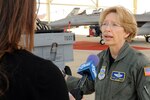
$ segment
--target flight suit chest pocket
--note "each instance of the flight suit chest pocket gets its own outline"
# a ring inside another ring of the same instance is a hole
[[[121,99],[122,98],[125,97],[125,98],[130,97],[133,95],[135,89],[133,88],[135,88],[134,85],[134,83],[130,80],[132,79],[125,77],[127,78],[122,81],[113,81],[112,79],[111,84],[111,89],[112,97],[115,98],[120,98],[120,99],[118,100],[122,100]]]

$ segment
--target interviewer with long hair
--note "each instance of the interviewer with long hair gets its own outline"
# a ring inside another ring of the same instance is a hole
[[[29,51],[31,51],[33,47],[34,33],[35,28],[36,10],[36,0],[0,0],[0,100],[69,100],[69,98],[66,84],[62,74],[58,67],[53,64],[52,62],[41,58],[34,55]]]

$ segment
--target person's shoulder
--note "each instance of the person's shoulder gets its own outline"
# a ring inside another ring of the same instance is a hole
[[[31,60],[43,60],[43,59],[33,54],[33,53],[23,49],[21,50],[17,50],[13,53],[19,58],[20,56],[22,59]],[[27,58],[29,59],[26,59]]]
[[[15,52],[17,53],[15,54],[17,59],[20,59],[20,66],[21,64],[22,68],[27,69],[29,68],[34,70],[43,71],[48,70],[46,71],[57,72],[59,73],[60,70],[52,61],[48,60],[45,59],[37,56],[30,52],[26,50],[19,50]]]
[[[130,51],[130,55],[133,60],[134,60],[134,64],[136,61],[137,65],[145,65],[150,64],[150,61],[147,56],[140,51],[133,49],[134,50]]]
[[[108,50],[104,50],[102,51],[97,54],[97,56],[102,57],[107,51]]]
[[[55,65],[49,60],[47,60],[38,56],[33,54],[33,53],[26,50],[18,50],[15,52],[17,59],[21,59],[22,61],[22,63],[29,64],[31,64],[35,66],[38,65],[42,65],[42,66],[46,65],[44,66],[49,65]]]
[[[133,57],[133,58],[138,59],[144,58],[145,60],[146,56],[147,55],[145,55],[140,51],[133,49],[129,52]]]

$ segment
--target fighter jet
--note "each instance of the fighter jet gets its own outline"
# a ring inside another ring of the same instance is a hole
[[[146,12],[148,13],[140,14],[135,14],[136,22],[137,20],[138,30],[137,35],[143,35],[145,38],[146,42],[149,42],[150,44],[150,12]]]
[[[99,10],[95,10],[90,14],[86,14],[86,11],[81,12],[83,13],[78,13],[78,12],[80,8],[74,8],[68,15],[67,17],[62,19],[50,22],[49,25],[52,29],[59,29],[66,28],[75,27],[87,25],[96,25],[96,26],[98,25],[100,13],[103,11],[103,8],[97,9]],[[149,42],[150,44],[150,13],[145,13],[143,14],[134,14],[135,17],[137,22],[138,28],[138,30],[137,35],[141,35],[145,37],[146,42]]]
[[[94,10],[92,14],[86,14],[86,10],[82,11],[84,12],[78,13],[78,12],[80,8],[74,8],[67,16],[67,17],[62,19],[50,22],[49,24],[52,29],[54,28],[57,29],[68,27],[69,23],[72,27],[74,26],[93,25],[98,24],[99,17],[99,13],[104,9],[99,9],[95,11]]]

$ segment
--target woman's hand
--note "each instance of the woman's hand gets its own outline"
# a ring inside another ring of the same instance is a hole
[[[69,100],[75,100],[75,99],[71,93],[69,91]]]
[[[69,91],[69,100],[75,100],[75,99],[71,93]],[[84,96],[81,100],[85,100]]]

